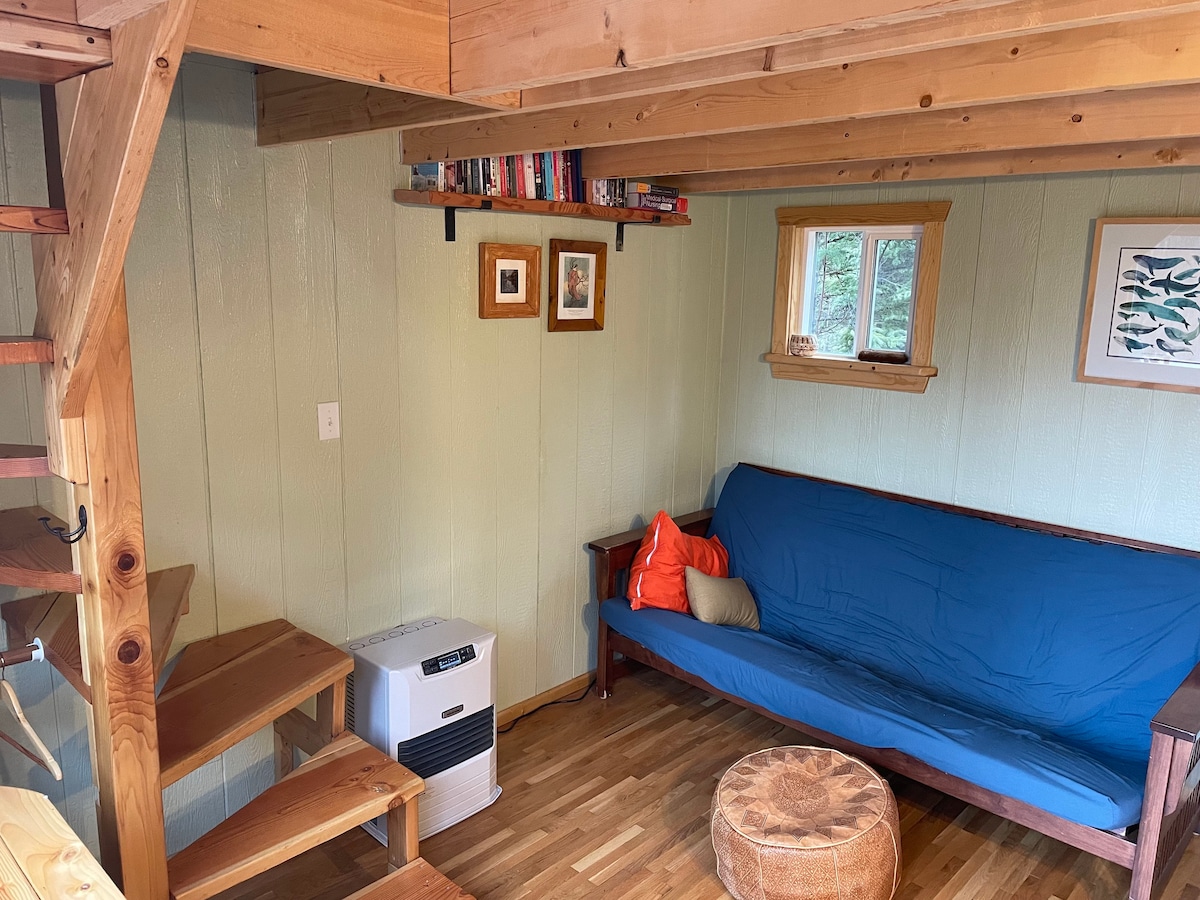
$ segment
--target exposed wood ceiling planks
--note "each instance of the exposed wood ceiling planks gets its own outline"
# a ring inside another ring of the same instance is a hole
[[[1200,137],[1200,116],[1193,114],[1196,87],[1180,86],[922,112],[908,115],[838,122],[596,148],[583,152],[584,177],[597,178],[633,175],[660,175],[877,159],[884,148],[899,156],[939,155],[1028,148]]]
[[[454,93],[470,95],[572,81],[607,73],[619,66],[642,68],[707,57],[742,49],[762,48],[798,38],[925,18],[944,12],[1006,5],[1004,0],[866,0],[852,5],[834,0],[760,0],[748,3],[730,3],[726,0],[695,0],[687,4],[638,0],[580,0],[565,6],[549,0],[511,0],[500,5],[491,0],[452,0],[450,14],[451,82]]]
[[[1133,23],[1119,23],[929,51],[807,71],[551,111],[526,112],[486,119],[410,129],[404,136],[405,162],[477,157],[572,147],[598,147],[667,138],[685,137],[909,113],[1140,87],[1200,82],[1200,12]]]

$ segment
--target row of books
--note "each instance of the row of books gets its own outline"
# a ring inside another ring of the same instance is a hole
[[[585,188],[581,173],[579,149],[495,157],[476,158],[444,163],[423,163],[413,166],[412,190],[433,190],[489,196],[572,202],[585,202]]]
[[[456,162],[432,162],[413,165],[411,188],[418,191],[439,191],[501,197],[588,203],[612,207],[649,209],[657,211],[685,213],[688,199],[679,197],[677,189],[626,179],[582,179],[579,149],[461,160]]]

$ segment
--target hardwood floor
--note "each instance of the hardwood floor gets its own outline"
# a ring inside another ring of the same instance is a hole
[[[499,741],[501,798],[490,808],[421,844],[422,856],[480,900],[607,898],[611,900],[703,900],[728,897],[717,877],[706,817],[717,777],[738,757],[765,746],[810,742],[798,733],[647,669],[617,682],[613,698],[604,702],[591,695],[579,704],[550,707],[521,722]],[[902,778],[890,776],[900,807],[905,869],[896,900],[1118,900],[1127,896],[1129,872]],[[221,900],[339,900],[386,872],[385,850],[359,828],[224,895]],[[1160,900],[1200,900],[1200,843],[1191,846]]]

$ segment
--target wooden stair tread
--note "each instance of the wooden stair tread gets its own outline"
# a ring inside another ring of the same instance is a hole
[[[421,778],[353,734],[342,735],[297,769],[168,861],[171,896],[176,900],[204,900],[302,853],[415,797],[425,788]]]
[[[81,577],[74,572],[71,548],[46,531],[38,520],[42,516],[50,517],[52,527],[63,527],[64,523],[40,507],[34,506],[0,511],[0,584],[76,593],[81,591]]]
[[[22,336],[0,336],[0,365],[35,363],[48,363],[53,362],[53,343],[47,339]]]
[[[0,205],[0,232],[11,232],[37,234],[68,234],[67,209],[46,207]]]
[[[466,892],[419,856],[401,868],[346,898],[346,900],[475,900],[474,896]]]
[[[353,669],[353,659],[343,651],[281,619],[187,645],[158,698],[159,753],[163,787],[173,783],[322,690],[347,676]]]
[[[45,446],[10,444],[0,444],[0,478],[33,477],[49,476],[51,474],[47,450]]]
[[[20,641],[29,642],[36,636],[43,640],[48,660],[87,701],[91,703],[91,690],[84,677],[81,658],[76,597],[73,593],[60,592],[30,597],[8,603],[0,608],[0,613],[12,634]],[[190,590],[196,568],[191,564],[148,573],[147,577],[152,649],[156,675],[162,672],[181,616],[188,611]]]

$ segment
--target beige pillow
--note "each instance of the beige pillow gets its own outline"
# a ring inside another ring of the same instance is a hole
[[[756,604],[745,582],[739,578],[726,578],[710,576],[691,566],[685,568],[687,597],[693,614],[701,621],[712,624],[741,626],[757,630],[761,627]]]

